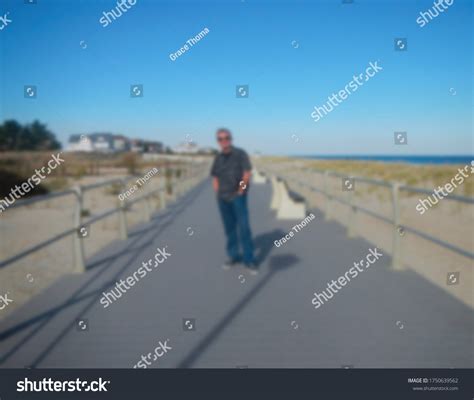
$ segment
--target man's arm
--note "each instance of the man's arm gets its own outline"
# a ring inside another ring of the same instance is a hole
[[[213,177],[212,182],[213,188],[216,193],[218,192],[219,186],[219,182],[217,177]]]
[[[211,169],[211,171],[210,173],[212,177],[212,182],[213,188],[216,193],[218,192],[219,185],[219,181],[218,181],[216,168],[217,160],[217,155],[214,159]]]
[[[251,175],[251,171],[252,167],[250,161],[250,160],[246,152],[242,152],[242,164],[244,172],[239,186],[238,193],[240,195],[245,193],[248,187]]]
[[[244,171],[239,187],[238,192],[239,195],[244,194],[248,186],[250,180],[251,172],[249,169],[248,171]]]

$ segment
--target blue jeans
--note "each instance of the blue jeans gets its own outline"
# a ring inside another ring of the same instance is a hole
[[[254,250],[250,226],[247,203],[247,194],[243,195],[237,196],[232,200],[228,201],[218,198],[218,203],[227,239],[227,252],[230,259],[236,261],[239,259],[239,236],[243,251],[243,263],[250,263],[254,262]]]

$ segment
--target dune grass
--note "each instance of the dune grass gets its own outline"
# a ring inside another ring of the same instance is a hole
[[[419,165],[403,163],[387,163],[375,161],[331,160],[318,160],[283,157],[264,157],[263,161],[279,164],[278,163],[298,162],[304,165],[304,168],[312,168],[335,171],[344,174],[384,180],[427,189],[433,189],[450,182],[458,172],[458,168],[464,168],[464,165]],[[470,176],[465,179],[463,184],[458,186],[453,193],[460,195],[473,196],[474,192],[474,181],[469,170],[465,173]]]

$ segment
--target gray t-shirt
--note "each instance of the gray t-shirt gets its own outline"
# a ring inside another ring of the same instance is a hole
[[[211,176],[216,177],[219,182],[218,196],[225,200],[232,200],[235,196],[239,188],[239,185],[245,171],[250,171],[252,167],[248,155],[244,150],[232,146],[230,153],[219,153],[215,158],[211,170]]]

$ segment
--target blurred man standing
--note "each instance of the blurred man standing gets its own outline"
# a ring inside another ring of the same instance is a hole
[[[217,140],[221,150],[214,160],[211,171],[213,179],[213,188],[217,195],[217,200],[227,239],[227,252],[230,259],[224,264],[223,269],[228,269],[240,261],[241,259],[252,274],[257,274],[257,268],[254,257],[254,250],[250,226],[247,203],[247,196],[251,171],[251,165],[247,153],[243,150],[232,146],[232,134],[227,128],[219,128],[216,133]],[[240,244],[243,251],[243,258],[239,254]]]

